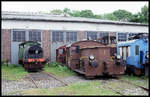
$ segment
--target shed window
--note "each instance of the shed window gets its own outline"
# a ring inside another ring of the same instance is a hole
[[[97,40],[97,32],[87,32],[87,38],[89,38],[89,37],[93,40]]]
[[[61,31],[53,31],[52,34],[52,41],[55,42],[63,42],[63,33],[65,32]]]
[[[110,33],[106,32],[100,32],[99,37],[102,38],[101,42],[104,43],[108,43],[108,34]]]
[[[13,31],[13,41],[17,42],[21,42],[25,41],[25,31]]]
[[[41,42],[41,32],[39,31],[29,31],[29,40],[32,41],[37,41]]]
[[[129,37],[131,37],[137,35],[139,33],[129,33]]]
[[[103,38],[108,37],[108,34],[110,33],[106,32],[100,32],[99,37]]]
[[[139,46],[137,44],[135,47],[136,50],[135,51],[136,55],[139,55]]]
[[[66,32],[66,40],[67,42],[72,41],[77,41],[77,32]]]
[[[126,41],[127,39],[127,33],[118,33],[118,41]]]

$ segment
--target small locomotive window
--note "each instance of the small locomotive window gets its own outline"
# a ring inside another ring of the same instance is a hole
[[[63,49],[59,49],[59,54],[63,54],[63,52],[64,54]]]
[[[76,47],[72,47],[72,53],[79,53],[79,48],[81,47],[77,46],[74,46]]]
[[[116,48],[110,48],[110,56],[114,56],[115,53],[116,55]]]
[[[139,46],[137,44],[135,47],[135,51],[136,55],[139,55]]]

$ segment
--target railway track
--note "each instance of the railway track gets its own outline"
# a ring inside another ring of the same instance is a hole
[[[35,88],[37,88],[41,89],[39,87],[34,80],[30,74],[29,74],[28,78],[30,79],[32,83],[37,87]]]
[[[49,72],[43,72],[43,73],[48,75],[50,77],[55,79],[63,84],[63,85],[68,86],[68,84],[62,80],[60,80],[62,79],[57,76]],[[29,73],[28,77],[33,84],[35,85],[35,87],[40,89],[40,88],[37,84],[32,77],[31,73],[30,75]]]
[[[149,88],[146,88],[142,86],[135,84],[126,80],[123,80],[118,78],[117,80],[119,80],[119,81],[127,83],[137,87],[141,88],[149,93]]]
[[[34,84],[36,88],[40,89],[40,92],[43,96],[44,92],[40,87],[39,87],[30,74],[29,73],[28,77],[30,81]]]
[[[110,89],[118,94],[122,95],[120,96],[126,96],[124,94],[119,91],[116,90],[110,87],[105,85],[105,87],[109,88]]]
[[[142,86],[135,84],[126,80],[123,80],[119,78],[115,79],[125,83],[138,87],[146,91],[146,93],[147,91],[149,95],[149,88],[146,88]],[[125,94],[113,88],[106,84],[105,83],[108,83],[105,81],[104,80],[104,88],[107,88],[113,91],[122,96],[127,96]]]
[[[115,88],[114,90],[113,88],[108,86],[106,81],[103,81],[103,84],[104,88],[107,88],[113,91],[122,96],[126,96],[124,94],[119,91],[118,92]]]
[[[49,72],[43,72],[49,75],[51,77],[62,83],[66,86],[68,86],[68,84],[60,79],[59,77]]]

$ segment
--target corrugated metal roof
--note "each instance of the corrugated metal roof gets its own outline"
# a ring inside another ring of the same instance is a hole
[[[23,12],[16,12],[2,11],[2,19],[5,20],[24,20],[39,21],[48,21],[63,22],[79,22],[90,23],[94,23],[109,24],[115,24],[130,25],[135,25],[144,26],[148,26],[148,24],[137,23],[129,22],[125,22],[115,21],[107,20],[93,19],[89,18],[75,17],[65,17],[61,15],[62,16],[58,15],[46,14],[41,13],[43,14],[39,13],[33,13],[29,12],[31,13]]]

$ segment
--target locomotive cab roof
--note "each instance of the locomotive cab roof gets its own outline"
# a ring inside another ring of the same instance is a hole
[[[116,47],[116,44],[107,44],[107,45],[102,43],[98,41],[92,40],[81,40],[83,41],[79,41],[72,43],[71,43],[67,45],[66,46],[66,47],[70,47],[76,45],[77,44],[81,45],[78,43],[86,42],[90,42],[97,43],[97,45],[93,45],[95,44],[87,46],[83,47],[85,46],[79,48],[81,49],[92,48],[105,47]]]
[[[26,41],[24,42],[19,44],[19,46],[24,45],[30,43],[37,44],[35,45],[39,45],[41,44],[36,41]]]

